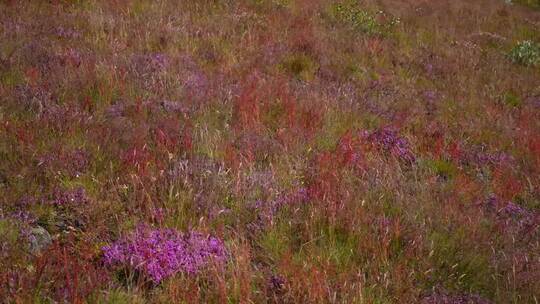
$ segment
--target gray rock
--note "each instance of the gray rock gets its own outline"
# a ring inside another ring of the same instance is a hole
[[[40,253],[53,242],[51,236],[47,230],[40,226],[37,227],[33,228],[30,231],[29,242],[30,240],[30,252],[33,254],[38,254]]]

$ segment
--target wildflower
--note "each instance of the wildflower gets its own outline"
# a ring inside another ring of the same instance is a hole
[[[428,101],[428,102],[432,102],[436,101],[437,97],[437,92],[430,90],[428,90],[423,93],[423,95],[424,99]]]
[[[29,225],[34,224],[37,222],[37,218],[31,213],[27,211],[22,210],[18,210],[11,213],[7,216],[9,217],[16,220],[21,223]]]
[[[54,32],[54,33],[58,38],[71,39],[76,39],[80,37],[81,37],[81,33],[79,31],[69,28],[65,28],[61,26],[59,28],[58,26]]]
[[[177,113],[184,114],[188,112],[188,110],[186,106],[179,102],[167,100],[161,100],[160,104],[165,112],[170,113]]]
[[[512,202],[507,202],[505,206],[498,212],[500,213],[513,218],[526,217],[530,216],[530,212],[524,208]]]
[[[38,163],[38,167],[42,167],[55,172],[60,172],[71,177],[77,177],[86,172],[89,167],[91,160],[91,155],[86,150],[78,148],[70,151],[58,151],[58,150],[49,152],[41,156],[37,159]]]
[[[372,133],[367,132],[363,134],[363,137],[376,148],[386,153],[388,153],[407,163],[411,163],[415,162],[416,158],[411,150],[410,145],[407,139],[398,135],[397,131],[396,131],[389,127],[387,127],[371,132]]]
[[[72,190],[64,190],[56,189],[53,194],[52,199],[50,202],[51,204],[59,206],[76,205],[81,205],[89,202],[89,200],[87,196],[84,188],[80,187]]]
[[[26,194],[17,200],[16,205],[16,206],[21,208],[25,208],[34,204],[39,200],[36,197],[29,195]]]
[[[66,161],[70,164],[66,167],[68,167],[68,171],[72,173],[72,175],[77,176],[81,174],[86,171],[89,166],[90,162],[90,156],[88,152],[82,149],[76,149],[70,152],[67,156],[68,159]]]
[[[150,54],[136,55],[133,59],[133,63],[134,71],[138,74],[142,76],[146,76],[150,75],[155,74],[164,70],[169,66],[169,57],[164,54],[158,53],[152,53]]]
[[[183,82],[184,88],[190,97],[203,97],[209,86],[209,81],[203,73],[199,71],[195,71],[190,73],[186,77]]]
[[[508,154],[502,152],[490,153],[482,151],[477,151],[479,152],[474,153],[470,156],[473,161],[474,162],[480,165],[493,164],[498,164],[506,162],[512,159],[511,158]]]
[[[227,256],[224,244],[220,239],[192,231],[184,234],[172,229],[154,229],[145,225],[141,225],[132,233],[108,246],[102,247],[106,264],[124,266],[140,272],[147,276],[155,283],[159,282],[180,272],[191,274],[196,274],[213,260],[223,262]]]
[[[257,224],[263,225],[268,222],[272,222],[274,217],[280,210],[286,206],[295,206],[304,204],[308,202],[310,197],[308,189],[304,187],[299,187],[301,188],[285,193],[281,194],[275,199],[266,201],[258,200],[252,204],[252,208],[257,211],[257,215],[259,223]]]
[[[510,228],[515,227],[520,233],[523,237],[527,232],[531,232],[540,225],[540,216],[538,213],[520,206],[513,202],[503,200],[492,193],[486,200],[484,204],[487,210],[496,216],[497,221],[504,226]]]
[[[268,282],[268,289],[270,293],[275,294],[281,294],[283,291],[285,287],[286,282],[284,278],[282,276],[276,275],[271,275]]]
[[[41,86],[31,86],[26,84],[24,85],[17,85],[15,88],[15,95],[25,107],[39,115],[43,112],[46,107],[50,107],[52,104],[52,95],[50,91],[45,88]]]

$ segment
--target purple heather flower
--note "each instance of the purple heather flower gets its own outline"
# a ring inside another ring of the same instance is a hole
[[[436,92],[431,90],[428,90],[423,93],[423,97],[429,102],[434,102],[437,98],[437,94]]]
[[[17,206],[23,208],[34,204],[37,203],[38,199],[36,197],[28,195],[23,195],[17,202]]]
[[[288,206],[293,206],[305,204],[309,201],[309,192],[305,187],[301,187],[297,189],[286,193],[281,194],[275,199],[266,201],[262,200],[258,200],[254,202],[251,206],[257,213],[257,217],[260,224],[264,225],[264,223],[272,222],[274,217],[283,207]]]
[[[53,151],[46,154],[38,158],[38,166],[48,168],[55,172],[59,171],[72,177],[77,177],[82,174],[88,169],[90,162],[90,154],[86,151],[82,149],[74,149],[74,150],[63,152],[65,151]]]
[[[76,176],[84,172],[85,172],[89,165],[90,161],[90,156],[88,152],[82,149],[75,149],[75,150],[70,153],[69,152],[68,158],[70,158],[66,161],[69,161],[70,165],[69,165],[71,173]]]
[[[499,200],[497,196],[494,194],[490,194],[486,201],[486,207],[490,210],[497,210],[497,205],[499,204]]]
[[[36,112],[39,116],[43,112],[45,108],[51,106],[52,94],[48,90],[41,86],[37,87],[31,86],[26,84],[24,85],[17,85],[15,88],[15,94],[22,104]]]
[[[183,114],[188,112],[188,111],[187,107],[183,104],[182,103],[168,100],[162,100],[160,104],[165,112],[174,113],[179,113]]]
[[[283,290],[285,286],[286,282],[284,278],[278,275],[271,275],[269,279],[268,286],[269,291],[272,293],[281,293]]]
[[[521,235],[525,235],[528,230],[530,232],[540,225],[540,215],[538,213],[520,206],[510,201],[506,201],[493,194],[486,199],[485,204],[486,209],[496,216],[497,221],[507,227],[512,227],[517,228]]]
[[[468,165],[478,166],[480,167],[490,165],[495,165],[512,162],[513,160],[512,156],[506,153],[501,151],[495,152],[489,152],[484,145],[476,145],[464,150],[458,159],[461,164]]]
[[[21,210],[10,213],[8,217],[16,220],[24,224],[29,225],[33,224],[37,222],[37,219],[33,214],[23,210]]]
[[[216,237],[206,236],[197,232],[181,233],[172,229],[155,229],[141,224],[134,232],[103,248],[105,262],[110,265],[118,265],[134,269],[148,276],[153,282],[157,283],[180,272],[195,274],[209,264],[212,259],[221,262],[225,261],[227,255],[225,247],[222,241]]]
[[[424,65],[424,69],[427,74],[431,75],[433,74],[435,69],[434,70],[434,65],[431,63],[427,63]]]
[[[281,203],[281,205],[285,204],[289,205],[300,204],[306,203],[309,199],[309,193],[307,188],[303,187],[299,187],[299,188],[292,191],[284,194],[279,197],[276,201]]]
[[[75,39],[80,37],[81,35],[81,33],[80,32],[70,28],[65,28],[61,26],[56,28],[55,33],[59,38],[70,39]]]
[[[33,248],[32,246],[39,245],[39,243],[48,242],[48,232],[41,227],[37,225],[38,219],[31,213],[22,210],[18,210],[9,213],[4,217],[0,215],[0,219],[7,220],[14,224],[18,231],[18,240],[22,241],[26,240],[29,245]],[[1,243],[0,247],[2,247]]]
[[[389,127],[384,127],[386,128],[379,129],[369,133],[369,132],[364,133],[363,136],[365,139],[378,149],[393,155],[399,159],[408,163],[413,163],[416,159],[410,147],[410,145],[407,139],[403,137],[400,137],[397,131]]]
[[[208,80],[206,76],[201,72],[196,71],[198,72],[193,72],[188,75],[184,81],[184,86],[190,96],[195,97],[199,97],[203,96],[208,87]]]
[[[527,210],[512,202],[508,202],[504,208],[502,208],[501,212],[513,217],[526,216],[528,215],[528,211]]]
[[[158,53],[153,53],[149,54],[137,55],[133,57],[133,63],[136,74],[142,75],[149,76],[147,75],[155,74],[164,70],[169,66],[169,59],[167,55]]]
[[[497,164],[505,162],[510,160],[512,158],[506,154],[502,152],[496,153],[489,153],[482,151],[478,151],[480,152],[474,153],[471,157],[474,162],[480,165],[493,164]]]
[[[89,200],[87,196],[84,188],[80,187],[72,190],[66,190],[56,189],[53,194],[52,200],[49,202],[57,206],[78,205],[86,204]]]
[[[505,216],[514,218],[527,217],[531,216],[532,212],[510,201],[505,201],[501,199],[494,194],[491,194],[486,200],[485,204],[489,211],[494,211],[500,216]]]

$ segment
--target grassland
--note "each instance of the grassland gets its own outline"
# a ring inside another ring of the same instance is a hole
[[[477,303],[540,303],[540,14],[538,1],[459,0],[449,1],[393,0],[339,1],[322,0],[60,1],[0,1],[0,303]]]

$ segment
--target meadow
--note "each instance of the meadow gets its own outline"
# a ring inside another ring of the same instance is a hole
[[[515,304],[540,302],[540,2],[536,0],[191,0],[29,1],[1,0],[0,11],[0,303],[326,303]]]

